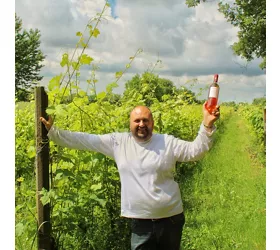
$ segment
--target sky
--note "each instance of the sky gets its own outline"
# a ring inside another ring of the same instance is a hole
[[[247,102],[251,103],[254,99],[266,96],[266,71],[259,68],[260,58],[249,62],[233,54],[230,45],[237,41],[238,28],[232,26],[218,10],[218,2],[214,0],[201,4],[195,8],[188,8],[184,0],[133,0],[109,0],[111,7],[105,12],[106,18],[98,27],[100,34],[97,38],[92,39],[89,46],[85,53],[94,58],[94,62],[99,66],[96,76],[97,80],[96,88],[98,92],[104,91],[107,85],[115,80],[115,72],[124,70],[129,58],[135,54],[138,49],[144,50],[135,59],[132,66],[118,82],[119,87],[114,90],[115,93],[122,94],[124,90],[124,84],[136,74],[141,74],[153,68],[158,59],[162,62],[155,67],[153,72],[162,78],[170,79],[177,87],[184,86],[197,93],[200,88],[205,89],[199,99],[207,99],[207,88],[213,80],[213,74],[219,74],[220,94],[220,102],[232,101],[237,102]],[[88,21],[101,12],[106,0],[39,0],[15,0],[15,11],[22,20],[24,29],[39,29],[41,33],[41,49],[46,56],[41,73],[44,77],[40,85],[46,86],[52,77],[64,72],[59,63],[64,52],[71,54],[78,40],[76,32],[83,32]],[[87,86],[86,80],[90,78],[90,68],[86,67],[81,70],[80,82],[85,90]],[[193,80],[196,80],[193,87]]]

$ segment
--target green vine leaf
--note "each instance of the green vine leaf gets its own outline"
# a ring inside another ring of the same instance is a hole
[[[55,106],[53,105],[51,106],[49,106],[46,110],[47,114],[51,115],[55,113]]]
[[[97,95],[97,99],[101,100],[105,98],[106,96],[106,92],[101,92]]]
[[[25,230],[25,228],[23,224],[23,223],[20,222],[16,224],[16,231],[15,229],[16,236],[21,236]]]
[[[69,63],[69,61],[68,54],[66,53],[64,53],[62,57],[62,59],[60,63],[61,67],[63,67]]]
[[[85,64],[90,65],[90,64],[93,60],[93,58],[85,54],[83,54],[80,58],[80,62],[81,64]]]
[[[60,82],[62,75],[61,73],[60,75],[56,76],[53,77],[50,81],[48,85],[48,89],[51,91],[60,87]]]
[[[90,34],[94,36],[96,39],[97,37],[100,33],[100,31],[96,28],[94,28],[93,32],[92,29]]]
[[[117,72],[116,72],[115,76],[116,78],[120,78],[123,74],[123,72],[121,71]]]
[[[71,63],[71,64],[73,68],[73,69],[78,70],[79,68],[79,64],[78,63],[74,61],[74,62]]]
[[[58,115],[62,115],[67,114],[67,110],[68,111],[66,106],[63,104],[59,104],[61,105],[56,105],[55,108],[55,113]]]
[[[96,191],[101,189],[102,187],[101,183],[97,183],[99,184],[95,184],[90,187],[91,190]]]
[[[113,82],[109,84],[106,86],[106,91],[108,92],[112,92],[113,89],[119,86],[116,82]]]
[[[39,192],[42,195],[40,199],[42,203],[44,206],[49,203],[50,203],[50,199],[53,198],[54,198],[54,191],[52,189],[50,190],[49,191],[44,188]]]

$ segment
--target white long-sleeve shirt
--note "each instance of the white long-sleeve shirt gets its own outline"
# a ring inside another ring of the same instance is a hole
[[[99,152],[114,159],[117,165],[120,176],[121,184],[121,216],[132,218],[140,218],[151,219],[162,218],[172,216],[183,212],[181,196],[178,183],[174,181],[173,174],[175,167],[176,161],[180,162],[193,161],[200,159],[210,148],[212,144],[212,135],[215,129],[210,133],[201,125],[197,136],[193,142],[181,140],[171,135],[153,133],[152,137],[147,142],[139,142],[135,140],[131,133],[114,133],[99,135],[77,132],[72,132],[58,129],[54,126],[49,130],[48,137],[57,144],[69,148]]]

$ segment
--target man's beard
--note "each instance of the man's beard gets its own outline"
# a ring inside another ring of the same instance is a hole
[[[151,134],[148,128],[146,127],[140,129],[138,128],[137,128],[134,135],[138,138],[143,140],[144,139],[148,138],[150,135]]]

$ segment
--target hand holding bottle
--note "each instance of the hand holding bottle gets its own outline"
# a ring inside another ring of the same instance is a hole
[[[206,129],[210,131],[212,128],[216,120],[218,120],[220,116],[220,107],[218,104],[213,110],[210,114],[207,108],[207,100],[203,105],[203,124]]]

